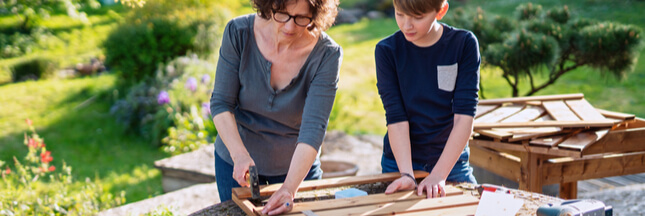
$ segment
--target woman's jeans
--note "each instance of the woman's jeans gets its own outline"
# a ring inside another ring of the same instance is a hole
[[[232,188],[241,187],[233,178],[232,175],[234,167],[225,161],[215,152],[215,166],[216,180],[220,199],[221,203],[232,199]],[[268,176],[258,175],[259,179],[260,185],[267,184],[283,183],[286,179],[286,175],[274,176]],[[322,175],[322,171],[320,168],[320,163],[313,165],[304,180],[321,179]]]
[[[476,184],[478,183],[472,173],[473,171],[472,166],[471,168],[468,161],[469,159],[469,148],[467,145],[457,161],[446,180],[446,181],[459,183],[466,182]],[[381,163],[383,173],[394,172],[399,172],[399,170],[395,159],[389,158],[383,155]],[[435,165],[436,164],[428,164],[418,163],[412,162],[413,170],[423,170],[429,173],[431,172]]]

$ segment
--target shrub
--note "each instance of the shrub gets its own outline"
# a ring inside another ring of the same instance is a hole
[[[18,63],[11,68],[12,76],[12,81],[17,82],[28,80],[37,80],[47,75],[51,75],[57,67],[55,62],[49,59],[42,57],[38,57],[30,59]]]
[[[0,168],[2,175],[2,182],[0,182],[0,215],[95,215],[100,211],[122,204],[125,200],[122,192],[120,196],[115,196],[109,193],[105,193],[100,182],[87,179],[83,182],[75,182],[71,173],[71,168],[63,163],[61,170],[50,164],[54,159],[51,152],[47,150],[43,139],[38,136],[28,118],[29,133],[25,133],[25,138],[24,142],[28,149],[27,155],[22,162],[15,158],[13,171],[9,166],[4,166],[5,162],[0,161]]]
[[[190,109],[190,112],[180,113],[174,113],[174,124],[175,126],[168,128],[168,135],[161,141],[164,145],[163,150],[173,155],[177,155],[183,153],[190,152],[210,143],[214,141],[214,138],[217,134],[215,127],[210,115],[208,103],[206,103],[199,108],[193,105]]]

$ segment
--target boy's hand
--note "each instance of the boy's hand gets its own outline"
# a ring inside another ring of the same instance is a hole
[[[418,195],[421,196],[425,190],[427,193],[427,198],[431,198],[444,197],[446,196],[445,191],[445,179],[441,178],[438,178],[431,175],[429,175],[420,183],[419,183],[417,191]]]

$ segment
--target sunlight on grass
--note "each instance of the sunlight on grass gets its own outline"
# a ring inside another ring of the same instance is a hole
[[[122,191],[120,190],[128,191],[127,195],[128,199],[126,202],[130,202],[133,200],[141,200],[159,195],[163,192],[158,190],[161,185],[161,172],[153,167],[144,164],[136,167],[130,172],[126,173],[120,173],[112,172],[106,177],[102,179],[106,188],[104,189],[111,191]]]

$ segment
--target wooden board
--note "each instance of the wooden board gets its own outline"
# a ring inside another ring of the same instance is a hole
[[[595,143],[606,135],[609,131],[609,129],[602,129],[604,130],[590,131],[586,131],[575,134],[572,136],[565,139],[565,140],[558,144],[558,147],[563,148],[569,148],[576,149],[581,151],[590,145]]]
[[[554,161],[548,160],[543,164],[543,184],[552,184],[577,181],[612,176],[628,175],[645,172],[645,152],[638,152],[634,153],[628,153],[611,155],[607,155],[599,157],[563,160]]]
[[[393,181],[400,177],[400,173],[387,173],[384,174],[365,176],[341,177],[318,180],[303,181],[299,187],[299,191],[304,191],[345,186],[352,185],[364,184],[383,181]],[[271,185],[265,185],[260,187],[260,196],[269,196],[277,191],[283,184],[273,184]],[[251,189],[246,187],[242,188],[232,188],[233,195],[241,199],[246,199],[252,197]],[[429,174],[423,171],[414,171],[415,178],[423,178]]]
[[[530,101],[541,101],[562,100],[577,99],[581,99],[585,96],[584,95],[580,93],[576,93],[578,94],[570,94],[554,95],[540,96],[520,97],[508,98],[494,99],[490,99],[480,100],[478,104],[481,105],[502,104],[505,103],[522,103]]]
[[[474,118],[477,118],[482,115],[486,114],[495,109],[499,107],[501,105],[478,105],[476,108],[476,113]]]
[[[521,122],[499,123],[474,123],[474,129],[482,129],[499,128],[522,127],[567,127],[571,128],[582,127],[611,127],[614,125],[614,121],[610,120],[598,120],[596,121],[555,121],[533,122]]]
[[[602,109],[596,108],[597,111],[601,113],[604,117],[609,118],[613,118],[626,120],[630,120],[635,118],[635,115],[631,114],[622,113],[618,112],[610,111]]]
[[[556,135],[554,136],[542,137],[536,138],[532,138],[529,143],[530,144],[534,145],[538,145],[552,147],[557,145],[563,141],[566,137],[566,135]]]
[[[484,123],[491,123],[498,122],[512,115],[521,110],[525,106],[517,105],[510,105],[512,106],[508,106],[500,107],[474,120],[476,121],[473,122]]]
[[[475,207],[479,203],[479,199],[471,195],[459,195],[457,196],[450,196],[438,198],[397,201],[392,201],[378,204],[362,205],[352,205],[334,209],[318,211],[313,211],[313,213],[319,216],[359,215],[386,215],[416,212],[422,212],[426,213],[430,210],[449,209],[453,207],[468,206],[474,205]],[[290,215],[305,215],[301,213],[297,213],[295,214],[287,214]],[[369,199],[372,197],[368,196],[363,199]]]
[[[566,100],[565,102],[578,117],[583,120],[605,120],[605,117],[599,112],[590,104],[584,99],[581,99],[577,100]]]
[[[562,121],[578,121],[580,120],[574,112],[562,101],[546,101],[548,102],[543,102],[543,106],[547,111],[555,120]]]
[[[541,107],[533,106],[528,106],[524,108],[524,109],[517,113],[501,121],[502,122],[527,122],[532,121],[543,115],[543,114],[546,110]]]

